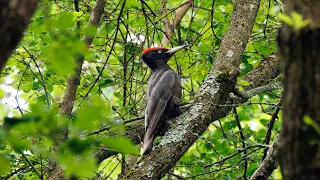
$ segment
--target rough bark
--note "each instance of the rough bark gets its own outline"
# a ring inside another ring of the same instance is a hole
[[[273,79],[268,78],[274,74],[279,74],[280,72],[280,63],[279,58],[277,53],[273,53],[273,54],[265,58],[258,67],[254,69],[246,75],[243,79],[244,80],[249,82],[250,84],[250,88],[254,88],[265,85],[269,84]],[[269,70],[265,70],[266,67]]]
[[[250,180],[267,180],[268,178],[272,173],[278,166],[277,155],[278,157],[278,137],[277,135],[273,144],[272,144],[267,152],[267,155],[259,166],[254,173],[250,178]]]
[[[161,42],[162,46],[168,46],[170,43],[175,29],[182,19],[188,10],[193,4],[193,0],[187,0],[182,6],[176,10],[175,14],[170,21],[171,22],[167,22],[167,17],[164,17],[164,28],[165,30],[164,35]],[[166,2],[162,2],[162,6],[164,6],[165,6]],[[162,7],[164,8],[166,7]]]
[[[73,73],[67,80],[66,88],[65,92],[64,97],[60,111],[60,115],[63,116],[70,117],[74,103],[75,98],[78,86],[79,86],[80,82],[80,78],[82,65],[84,60],[84,56],[78,56],[76,59],[77,65]],[[104,0],[97,0],[91,14],[89,24],[91,26],[98,26],[101,16],[103,12],[106,1]],[[63,172],[64,172],[62,168],[58,166],[57,162],[53,157],[49,162],[48,179],[65,179]],[[82,39],[82,40],[87,46],[88,47],[90,46],[92,42],[94,37],[86,35],[84,35]],[[63,141],[64,141],[67,136],[68,130],[66,129],[68,128],[64,129],[61,135],[61,141],[60,139],[57,143],[57,145]]]
[[[279,159],[284,180],[305,179],[319,179],[320,175],[320,138],[319,134],[320,114],[320,26],[320,1],[316,0],[292,0],[287,2],[286,6],[286,14],[290,15],[294,11],[302,15],[304,20],[309,18],[310,24],[303,28],[295,31],[291,26],[284,24],[279,33],[278,42],[284,77],[283,117],[282,132],[280,137],[279,152]]]
[[[259,0],[239,0],[236,5],[235,10],[232,15],[229,27],[224,37],[218,54],[215,60],[212,70],[196,95],[195,102],[187,112],[177,118],[174,125],[165,134],[160,141],[160,144],[149,154],[143,157],[143,158],[136,168],[132,169],[128,174],[126,179],[159,179],[165,175],[175,164],[182,156],[185,152],[195,141],[198,137],[197,134],[202,134],[210,123],[215,120],[225,116],[230,111],[230,107],[216,106],[219,104],[224,104],[228,103],[229,93],[235,88],[235,80],[239,66],[241,62],[241,56],[249,39],[259,5]]]
[[[36,0],[26,0],[22,1],[16,0],[0,0],[0,20],[1,24],[0,29],[0,71],[1,71],[10,55],[20,41],[23,33],[26,28],[35,9],[37,5],[38,1]]]

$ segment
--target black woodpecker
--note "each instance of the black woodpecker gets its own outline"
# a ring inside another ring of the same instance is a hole
[[[166,120],[179,116],[181,112],[179,108],[180,101],[182,88],[180,79],[174,71],[167,63],[170,58],[178,51],[185,48],[187,46],[180,46],[175,48],[169,49],[161,47],[155,47],[149,48],[143,51],[141,58],[144,63],[151,69],[152,73],[149,79],[147,87],[147,105],[145,113],[145,135],[143,141],[142,154],[144,155],[150,153],[152,150],[154,140],[160,133],[165,126]]]

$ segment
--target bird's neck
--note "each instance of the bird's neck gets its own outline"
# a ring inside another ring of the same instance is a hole
[[[155,66],[151,67],[149,66],[152,71],[153,72],[154,72],[165,69],[169,69],[171,67],[166,63],[162,64],[156,64]]]

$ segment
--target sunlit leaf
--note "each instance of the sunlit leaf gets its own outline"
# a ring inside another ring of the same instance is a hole
[[[0,155],[0,163],[1,161],[0,166],[0,175],[4,175],[8,173],[10,169],[10,164],[9,160],[2,155]]]
[[[124,138],[104,138],[103,141],[107,147],[113,150],[114,150],[125,153],[126,154],[139,155],[139,151],[137,147],[129,140]]]

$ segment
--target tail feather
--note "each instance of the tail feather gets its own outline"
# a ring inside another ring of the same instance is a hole
[[[154,134],[153,136],[152,134],[152,136],[148,138],[146,137],[144,138],[142,150],[142,155],[145,155],[151,152],[153,147]]]

